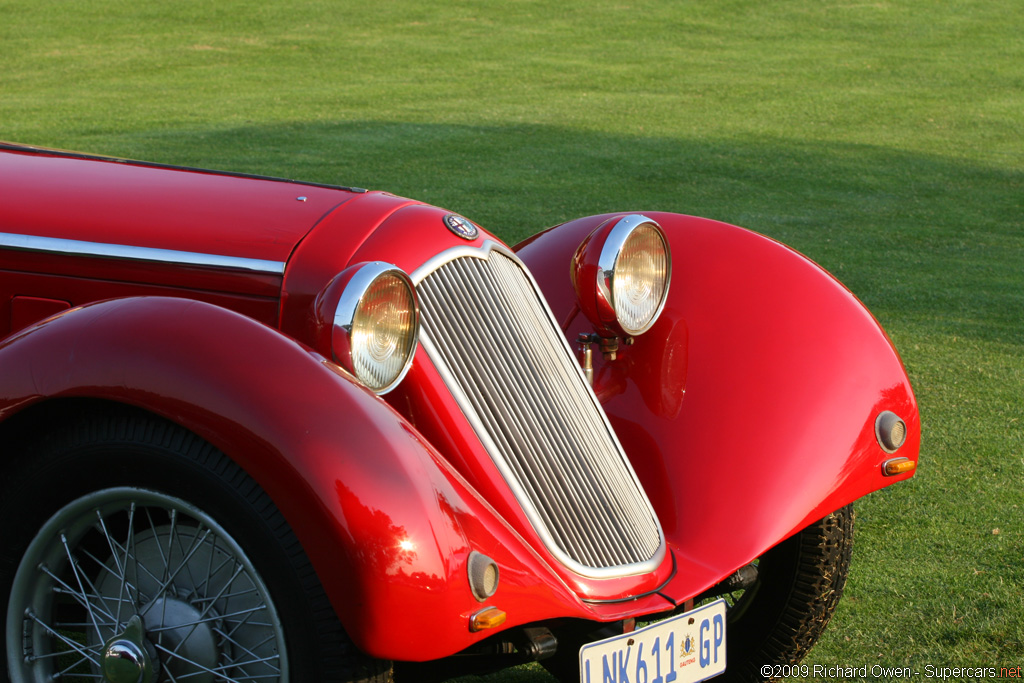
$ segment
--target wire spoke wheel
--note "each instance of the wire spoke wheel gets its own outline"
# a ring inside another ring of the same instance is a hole
[[[0,681],[5,671],[12,683],[103,681],[111,683],[283,683],[291,681],[326,683],[390,683],[393,665],[360,652],[343,627],[302,545],[271,497],[231,458],[208,442],[177,424],[126,406],[69,400],[25,419],[10,441],[10,464],[0,482],[0,518],[7,521],[0,551],[0,613],[5,620],[5,646],[0,651]]]
[[[7,653],[21,653],[22,666],[14,668],[15,681],[83,681],[106,680],[115,683],[206,683],[279,682],[288,680],[284,633],[265,584],[240,546],[216,521],[197,507],[166,494],[128,486],[94,491],[67,504],[49,519],[32,540],[15,574],[8,613]]]

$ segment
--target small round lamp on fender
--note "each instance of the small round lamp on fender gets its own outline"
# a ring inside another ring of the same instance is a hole
[[[908,434],[906,423],[894,413],[888,410],[880,413],[876,419],[875,426],[876,438],[881,448],[887,453],[895,453],[905,442]]]

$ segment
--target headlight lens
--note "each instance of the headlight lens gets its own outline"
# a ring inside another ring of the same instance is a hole
[[[669,261],[667,247],[660,231],[651,223],[644,223],[632,230],[621,247],[611,273],[611,287],[612,303],[619,324],[627,334],[635,335],[647,330],[653,323],[663,306],[668,287]]]
[[[418,304],[414,288],[407,274],[396,267],[382,262],[373,262],[356,266],[341,295],[335,315],[332,345],[335,360],[345,367],[370,389],[381,394],[390,390],[402,379],[410,364],[416,347],[419,327]]]
[[[604,223],[582,243],[573,260],[571,273],[581,310],[602,334],[636,336],[648,330],[656,321],[666,302],[671,276],[671,256],[667,241],[660,225],[643,215],[630,215]]]

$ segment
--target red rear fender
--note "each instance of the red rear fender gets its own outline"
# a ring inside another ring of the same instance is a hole
[[[681,568],[667,592],[677,599],[692,597],[801,528],[869,492],[912,475],[885,477],[882,464],[897,455],[917,461],[921,428],[916,402],[898,355],[873,317],[849,291],[813,262],[771,239],[730,225],[692,217],[654,212],[646,214],[664,227],[672,249],[673,273],[668,302],[659,321],[610,363],[595,352],[595,389],[657,512]],[[516,247],[538,280],[571,341],[594,327],[576,311],[568,264],[577,246],[609,216],[596,216],[558,226]],[[904,446],[892,456],[877,444],[873,424],[881,411],[891,410],[904,419],[910,433]]]

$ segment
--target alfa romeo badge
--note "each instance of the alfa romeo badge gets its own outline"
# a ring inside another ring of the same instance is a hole
[[[479,230],[473,223],[461,216],[454,214],[448,214],[443,219],[445,224],[450,231],[461,238],[468,240],[473,240],[477,238],[479,234]]]

